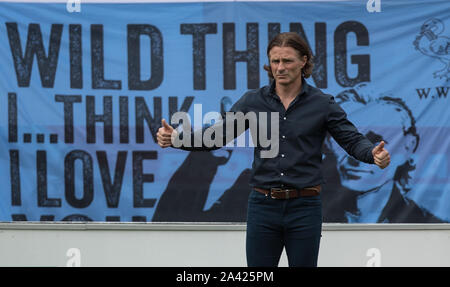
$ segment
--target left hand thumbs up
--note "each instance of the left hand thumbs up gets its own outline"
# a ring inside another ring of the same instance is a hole
[[[374,158],[374,163],[382,169],[386,168],[390,163],[390,155],[388,151],[384,148],[386,142],[382,141],[372,150],[372,154]]]

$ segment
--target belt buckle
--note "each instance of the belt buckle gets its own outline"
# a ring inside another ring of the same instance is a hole
[[[279,199],[275,197],[274,198],[273,194],[274,190],[276,192],[284,192],[285,194],[285,199],[289,199],[289,191],[288,189],[276,188],[271,188],[270,190],[270,194],[272,199]]]

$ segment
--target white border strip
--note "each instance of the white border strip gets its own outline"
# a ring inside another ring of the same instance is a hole
[[[3,230],[57,230],[66,231],[75,230],[94,230],[139,231],[246,231],[246,223],[207,223],[203,222],[195,223],[189,222],[183,223],[175,222],[171,223],[145,222],[140,223],[126,222],[0,222],[0,232]],[[389,224],[385,223],[381,224],[365,224],[331,223],[323,223],[323,231],[378,231],[383,230],[390,231],[413,230],[450,230],[450,224],[446,223],[438,224]]]

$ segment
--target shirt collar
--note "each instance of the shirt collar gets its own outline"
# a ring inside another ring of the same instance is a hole
[[[279,96],[277,95],[275,91],[275,87],[276,85],[275,80],[271,79],[270,89],[269,92],[269,96],[270,96],[276,99],[279,99]],[[303,94],[308,92],[309,90],[309,86],[303,77],[302,78],[302,84],[300,92],[298,95],[299,96],[303,95]]]

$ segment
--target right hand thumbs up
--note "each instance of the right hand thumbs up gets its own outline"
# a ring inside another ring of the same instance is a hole
[[[165,120],[166,119],[162,119],[162,126],[165,130],[170,132],[173,131],[173,127],[170,126]]]
[[[171,139],[172,141],[172,133],[174,132],[174,128],[168,124],[165,120],[166,119],[162,119],[161,124],[162,122],[162,127],[158,129],[157,135],[157,139],[158,145],[164,148],[171,146],[172,144]]]

